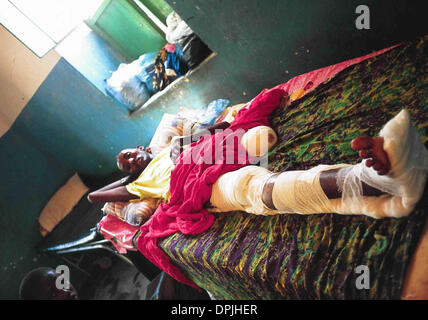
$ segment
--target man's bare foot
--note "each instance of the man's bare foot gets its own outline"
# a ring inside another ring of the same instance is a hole
[[[367,159],[366,164],[367,167],[371,167],[378,172],[379,175],[384,175],[388,173],[391,169],[391,165],[388,156],[383,147],[383,143],[384,141],[383,137],[359,137],[351,140],[351,146],[354,151],[358,151],[361,158]]]

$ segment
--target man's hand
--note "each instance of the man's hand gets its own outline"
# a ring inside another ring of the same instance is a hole
[[[199,130],[191,135],[183,136],[177,136],[172,138],[170,146],[171,146],[170,158],[171,158],[174,164],[175,164],[180,155],[183,151],[183,145],[187,145],[200,140],[200,138],[206,135],[210,135],[214,134],[216,130],[223,130],[229,127],[230,123],[226,122],[222,122],[211,126],[209,126],[203,129]]]
[[[174,164],[176,163],[176,162],[183,150],[184,140],[187,138],[185,137],[177,136],[172,138],[171,145],[170,157]]]

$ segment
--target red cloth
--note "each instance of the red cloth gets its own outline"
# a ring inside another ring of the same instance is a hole
[[[276,86],[276,88],[281,88],[286,91],[287,91],[290,96],[296,90],[305,88],[309,82],[312,82],[311,90],[315,89],[319,85],[327,80],[332,78],[339,72],[350,66],[351,66],[367,59],[378,55],[390,50],[401,44],[398,44],[366,55],[345,61],[332,65],[318,69],[312,71],[295,77],[284,83]]]
[[[175,51],[175,44],[169,44],[168,42],[168,44],[164,46],[165,50],[168,52],[174,53]]]
[[[171,264],[169,258],[157,245],[157,240],[177,232],[181,232],[185,234],[198,234],[207,230],[214,223],[214,216],[203,207],[210,199],[213,185],[221,175],[227,172],[236,170],[252,162],[239,142],[243,133],[254,127],[262,125],[269,125],[269,117],[273,110],[280,105],[280,100],[284,92],[282,89],[275,88],[263,91],[244,108],[240,110],[229,128],[213,135],[206,135],[197,142],[192,143],[181,155],[178,162],[171,173],[170,190],[171,198],[168,203],[160,205],[150,220],[140,227],[141,233],[137,245],[139,250],[153,263],[177,280],[193,287],[198,288],[194,283],[184,276],[178,268]],[[208,155],[214,164],[210,164],[207,160]],[[227,163],[229,159],[234,159],[232,164]],[[230,147],[231,140],[234,147]],[[215,154],[212,150],[216,150]]]
[[[127,253],[127,250],[136,251],[136,250],[132,244],[132,240],[135,234],[138,230],[138,227],[129,224],[125,222],[114,216],[107,214],[102,219],[99,223],[99,229],[103,236],[113,244],[121,255]]]

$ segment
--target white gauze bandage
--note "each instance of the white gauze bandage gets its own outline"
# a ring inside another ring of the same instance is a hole
[[[210,201],[212,206],[214,206],[213,212],[225,212],[238,210],[261,215],[268,215],[284,213],[314,214],[319,213],[329,213],[337,211],[337,205],[340,204],[340,199],[333,200],[329,200],[322,189],[319,179],[322,171],[347,167],[348,165],[321,165],[306,171],[289,171],[281,173],[276,178],[272,192],[272,202],[277,210],[272,210],[265,205],[262,198],[264,186],[273,173],[263,167],[255,166],[248,166],[232,172],[227,173],[221,176],[213,186],[212,195]]]
[[[276,134],[274,130],[267,126],[259,126],[252,128],[245,133],[242,137],[240,142],[242,146],[244,146],[248,154],[251,156],[259,157],[265,155],[276,143],[278,139]]]
[[[385,124],[379,135],[384,138],[383,148],[388,155],[391,166],[390,172],[386,175],[381,176],[372,168],[365,165],[366,160],[345,170],[340,170],[338,176],[337,183],[342,193],[341,205],[338,209],[338,213],[351,214],[365,214],[375,218],[392,217],[402,217],[411,213],[423,193],[427,176],[428,164],[428,152],[421,140],[416,130],[411,124],[409,112],[404,108],[399,114]],[[363,197],[361,181],[372,187],[387,193],[379,197]]]
[[[251,213],[266,215],[284,213],[313,214],[326,213],[353,214],[364,214],[374,218],[393,217],[400,217],[410,213],[422,195],[427,175],[428,165],[428,152],[419,137],[415,128],[411,126],[408,112],[404,110],[387,123],[380,133],[384,140],[384,149],[388,155],[392,168],[388,175],[381,176],[373,169],[366,166],[364,161],[357,165],[340,164],[336,165],[321,165],[305,171],[290,171],[279,174],[276,178],[272,192],[272,202],[277,210],[271,210],[263,203],[262,196],[265,183],[273,173],[261,167],[255,166],[248,166],[221,176],[214,185],[211,200],[215,212],[225,212],[239,210]],[[320,183],[321,172],[338,169],[337,185],[342,193],[342,198],[334,199],[328,199],[323,190]],[[363,196],[362,182],[388,194],[378,196]]]
[[[273,173],[263,167],[255,166],[247,166],[235,171],[229,172],[220,176],[213,186],[210,202],[213,207],[212,212],[226,212],[238,210],[254,214],[260,214],[264,215],[277,213],[277,211],[269,209],[263,202],[262,198],[263,188],[267,180]]]
[[[272,200],[275,207],[279,213],[289,213],[308,214],[329,213],[336,212],[337,208],[337,201],[332,201],[328,199],[323,190],[320,183],[320,176],[322,172],[346,167],[348,165],[319,165],[309,170],[303,171],[290,171],[282,173],[276,178],[272,194]]]
[[[262,167],[256,166],[247,166],[235,171],[224,174],[214,184],[210,201],[214,209],[209,209],[214,212],[225,212],[238,210],[250,213],[264,215],[277,213],[277,211],[269,209],[263,202],[262,197],[264,186],[267,180],[273,173]],[[277,141],[277,136],[274,130],[267,126],[257,126],[247,131],[242,137],[240,142],[250,156],[260,157],[266,155],[269,150]]]

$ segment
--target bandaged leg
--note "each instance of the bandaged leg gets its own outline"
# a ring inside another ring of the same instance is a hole
[[[321,172],[335,169],[339,166],[318,166],[308,171],[286,172],[281,174],[275,183],[272,196],[273,202],[277,210],[283,213],[292,212],[305,214],[312,213],[323,213],[332,212],[342,214],[363,214],[374,218],[395,217],[402,217],[411,213],[422,195],[425,185],[428,167],[428,152],[421,141],[415,128],[411,125],[408,110],[403,110],[385,125],[380,134],[384,141],[383,148],[388,156],[391,168],[387,175],[380,175],[371,167],[366,166],[366,159],[357,165],[342,166],[337,172],[337,186],[341,194],[341,198],[335,199],[328,199],[319,183]],[[363,196],[363,183],[386,194],[378,196]]]
[[[236,171],[227,173],[221,176],[213,186],[212,195],[210,201],[214,212],[225,212],[239,210],[254,214],[269,215],[283,213],[298,213],[302,214],[325,213],[335,212],[338,202],[334,201],[328,199],[320,185],[319,178],[322,171],[327,170],[347,167],[347,165],[328,166],[321,165],[306,171],[290,171],[284,172],[278,175],[275,181],[272,192],[272,202],[276,209],[271,209],[263,202],[262,197],[264,186],[273,173],[264,168],[256,166],[250,166],[244,167]]]
[[[213,186],[210,202],[214,208],[210,210],[214,212],[244,211],[255,214],[261,214],[265,215],[270,214],[277,214],[278,211],[269,209],[262,201],[262,196],[264,185],[268,179],[273,173],[264,168],[257,166],[247,166],[238,170],[224,174],[219,178]]]
[[[357,165],[320,165],[307,171],[290,171],[279,174],[276,178],[272,193],[272,200],[275,210],[269,209],[262,199],[263,189],[267,181],[274,174],[263,168],[254,166],[245,167],[236,171],[225,174],[214,184],[211,200],[211,204],[217,208],[213,211],[224,212],[238,210],[265,215],[283,213],[316,214],[323,213],[356,214],[363,214],[376,218],[405,216],[411,212],[420,198],[424,189],[428,167],[428,152],[420,140],[416,130],[411,126],[408,112],[404,110],[387,123],[380,133],[384,140],[384,149],[388,156],[391,166],[390,173],[382,176],[375,170],[366,166],[364,161]],[[337,186],[341,192],[341,198],[335,199],[328,199],[320,183],[321,172],[337,169]],[[376,189],[386,193],[379,196],[364,196],[362,182]]]
[[[387,175],[379,175],[375,169],[366,166],[366,159],[359,164],[339,172],[337,183],[342,193],[342,200],[337,213],[363,213],[375,218],[390,217],[403,217],[412,212],[423,193],[427,176],[428,164],[428,152],[411,123],[408,111],[404,109],[386,124],[379,134],[384,139],[383,148],[387,154],[392,167]],[[387,193],[379,197],[363,197],[362,192],[361,181],[372,187]]]
[[[289,171],[281,173],[276,177],[272,192],[272,200],[275,210],[269,209],[261,200],[262,196],[262,185],[267,180],[266,175],[266,170],[253,168],[253,172],[260,172],[257,179],[253,182],[251,177],[242,175],[237,185],[229,185],[230,189],[242,185],[248,185],[249,188],[233,190],[229,190],[226,194],[234,194],[233,198],[228,202],[230,211],[237,207],[237,203],[247,203],[238,210],[243,210],[248,212],[267,215],[272,214],[284,214],[288,213],[307,214],[337,213],[340,214],[362,214],[377,218],[389,216],[391,205],[391,195],[371,196],[363,196],[363,189],[360,181],[358,181],[359,190],[359,195],[349,204],[348,198],[329,199],[319,180],[323,172],[333,170],[339,173],[338,177],[346,176],[349,178],[353,177],[353,183],[358,180],[351,173],[354,166],[343,164],[338,165],[320,165],[305,171]]]

